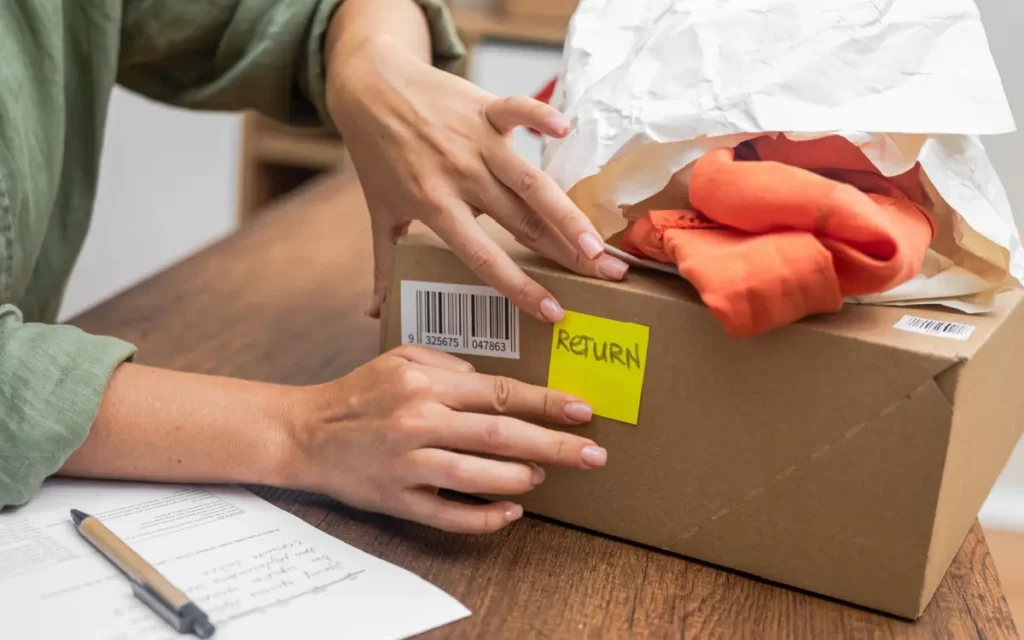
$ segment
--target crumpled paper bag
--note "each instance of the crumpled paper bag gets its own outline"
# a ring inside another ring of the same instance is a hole
[[[919,276],[883,294],[850,301],[897,305],[940,304],[973,314],[990,310],[995,294],[1024,283],[1024,252],[1005,192],[978,136],[1011,132],[1015,126],[975,3],[969,0],[582,0],[570,24],[561,70],[551,102],[575,122],[567,139],[546,139],[542,166],[595,223],[606,240],[625,227],[624,210],[662,192],[672,177],[710,150],[767,134],[803,139],[839,134],[856,144],[886,176],[901,174],[918,162],[940,231]],[[634,265],[667,268],[628,257]]]

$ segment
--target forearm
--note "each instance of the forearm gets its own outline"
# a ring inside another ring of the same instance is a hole
[[[403,97],[410,93],[410,83],[427,71],[431,60],[431,38],[427,20],[419,5],[413,0],[345,0],[337,11],[330,24],[324,41],[324,60],[326,79],[326,108],[334,125],[350,143],[381,122],[387,122],[391,126],[417,118],[418,108]]]
[[[241,483],[287,485],[295,451],[289,388],[268,384],[157,369],[124,363],[115,372],[104,394],[97,417],[83,445],[74,452],[59,471],[60,475],[84,477],[169,482]]]
[[[345,0],[334,15],[326,36],[324,46],[324,59],[328,74],[332,73],[332,66],[354,57],[372,40],[382,38],[390,40],[425,62],[431,62],[431,44],[428,22],[422,10],[414,0]]]

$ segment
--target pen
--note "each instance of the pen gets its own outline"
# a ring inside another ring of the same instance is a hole
[[[71,509],[71,516],[77,530],[84,538],[129,578],[135,595],[163,618],[180,633],[193,633],[200,638],[208,638],[214,634],[214,627],[205,613],[124,542],[120,539],[96,518],[76,509]]]

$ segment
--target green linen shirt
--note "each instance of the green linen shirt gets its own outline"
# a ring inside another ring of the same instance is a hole
[[[327,125],[322,48],[323,33],[341,0],[5,0],[0,3],[0,508],[25,503],[85,439],[97,413],[100,399],[116,366],[134,356],[135,346],[113,338],[89,335],[73,327],[54,325],[66,282],[86,236],[92,212],[109,98],[115,83],[161,102],[188,108],[227,110],[253,109],[286,123]],[[443,0],[417,0],[430,23],[435,65],[450,69],[464,53]]]

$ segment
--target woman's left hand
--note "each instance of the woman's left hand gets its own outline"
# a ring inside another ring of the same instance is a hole
[[[603,252],[603,242],[590,221],[551,178],[519,156],[511,147],[511,132],[519,126],[529,127],[550,136],[563,137],[570,131],[569,119],[550,106],[526,97],[498,98],[465,80],[430,66],[389,38],[370,38],[329,69],[328,107],[345,140],[361,182],[371,214],[374,240],[375,286],[369,313],[377,317],[388,283],[393,246],[412,220],[421,220],[448,244],[479,278],[513,300],[523,310],[541,321],[558,322],[564,315],[561,307],[549,292],[525,274],[475,220],[485,212],[513,234],[520,242],[577,273],[620,281],[627,273],[627,264]]]

